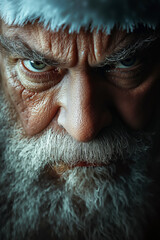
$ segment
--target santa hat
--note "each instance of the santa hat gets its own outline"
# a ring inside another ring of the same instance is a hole
[[[69,27],[70,32],[76,31],[77,33],[81,27],[93,29],[95,28],[100,29],[105,29],[109,33],[112,28],[116,25],[123,29],[132,30],[140,24],[150,27],[155,28],[159,24],[160,20],[160,0],[92,0],[0,0],[0,16],[7,24],[20,25],[22,26],[28,22],[33,22],[38,19],[38,21],[44,24],[44,26],[52,30],[57,30],[62,27]]]

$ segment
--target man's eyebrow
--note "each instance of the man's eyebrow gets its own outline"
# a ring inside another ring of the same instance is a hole
[[[111,65],[123,60],[124,60],[137,54],[139,54],[143,52],[143,50],[147,49],[152,46],[155,42],[160,39],[159,36],[159,35],[153,33],[147,36],[143,36],[143,35],[136,38],[136,37],[131,41],[129,41],[120,47],[119,48],[118,50],[113,51],[112,55],[106,56],[105,61],[100,65]]]
[[[57,61],[58,60],[51,59],[48,57],[47,56],[47,52],[45,55],[35,50],[30,48],[24,41],[19,38],[15,39],[11,39],[0,35],[0,43],[3,48],[7,53],[11,54],[16,57],[20,57],[26,59],[34,61],[38,61],[42,62],[47,65],[51,65],[56,66],[62,64]]]

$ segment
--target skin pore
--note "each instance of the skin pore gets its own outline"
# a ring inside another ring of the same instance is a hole
[[[111,35],[107,35],[103,32],[95,30],[91,32],[82,30],[78,33],[69,34],[67,29],[56,32],[47,31],[39,24],[28,24],[22,27],[14,26],[8,26],[2,23],[1,28],[1,42],[0,67],[1,71],[0,118],[1,163],[0,168],[0,211],[1,221],[0,238],[7,240],[32,240],[36,239],[61,240],[79,240],[83,239],[102,240],[146,240],[145,235],[149,220],[155,219],[157,194],[154,180],[160,176],[155,172],[159,163],[152,155],[153,134],[157,130],[152,119],[156,117],[159,87],[158,80],[160,74],[158,58],[159,54],[154,31],[150,31],[154,38],[150,38],[150,33],[148,29],[141,40],[143,44],[137,43],[136,39],[141,37],[139,32],[129,33],[114,29]],[[98,167],[75,167],[79,162],[98,165]]]

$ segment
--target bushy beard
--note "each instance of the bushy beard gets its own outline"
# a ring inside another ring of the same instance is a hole
[[[150,153],[153,139],[152,133],[136,132],[128,130],[120,121],[116,121],[109,129],[104,130],[102,134],[93,141],[88,143],[79,143],[75,141],[69,136],[65,132],[59,133],[49,128],[42,133],[30,138],[26,137],[14,111],[1,92],[0,103],[1,110],[0,119],[1,162],[0,171],[1,171],[0,182],[1,191],[0,196],[0,205],[1,225],[0,239],[10,240],[39,239],[66,239],[117,240],[122,239],[137,240],[142,239],[148,219],[154,214],[152,190],[152,176],[149,177],[148,170],[150,165],[155,166],[155,162],[152,158],[152,165]],[[85,161],[89,163],[105,163],[107,166],[99,167],[76,167],[60,171],[55,171],[59,165],[74,165],[80,161]]]

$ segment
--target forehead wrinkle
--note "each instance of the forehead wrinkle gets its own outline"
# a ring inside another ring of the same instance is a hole
[[[36,36],[36,44],[32,45],[38,45],[39,48],[42,49],[49,59],[57,59],[57,61],[64,63],[68,66],[72,65],[73,63],[73,53],[75,56],[75,51],[73,51],[74,47],[75,43],[74,45],[75,34],[69,34],[66,30],[62,30],[59,32],[54,32],[46,31],[46,30],[42,28],[38,28],[38,32]]]
[[[88,33],[86,38],[86,34],[82,29],[76,36],[76,40],[75,40],[77,52],[77,60],[78,64],[82,62],[86,62],[86,61],[88,57],[88,50],[90,43],[90,35],[92,34]]]
[[[37,37],[35,34],[36,38],[35,45],[39,45],[38,46],[41,52],[43,49],[43,53],[44,51],[46,54],[47,50],[46,52],[44,46],[43,35],[41,33],[39,28],[37,28]]]
[[[70,45],[69,42],[70,38],[67,43],[66,39],[67,37],[65,32],[61,32],[64,34],[62,35],[57,32],[49,32],[42,28],[38,28],[38,31],[39,41],[37,39],[37,41],[40,45],[40,46],[43,51],[47,56],[50,59],[56,59],[57,61],[57,62],[68,65],[67,52],[69,52]],[[35,37],[37,38],[37,36]]]
[[[76,43],[76,40],[77,34],[74,33],[70,34],[69,33],[67,30],[61,30],[60,32],[54,33],[51,36],[51,44],[50,42],[51,48],[51,52],[55,55],[60,59],[61,59],[67,63],[68,67],[71,67],[75,65],[77,61],[77,48],[75,47]]]
[[[85,62],[86,60],[86,64],[90,64],[88,65],[93,66],[98,62],[103,59],[103,56],[105,56],[105,50],[109,47],[108,44],[108,39],[110,36],[105,33],[98,31],[96,29],[91,32],[81,30],[79,34],[77,36],[77,47],[78,59],[79,63],[81,62]]]
[[[97,62],[101,61],[101,60],[106,54],[107,53],[109,52],[111,47],[113,44],[113,42],[109,41],[111,36],[99,31],[97,36],[97,32],[94,32],[93,35],[93,51],[95,59]]]

